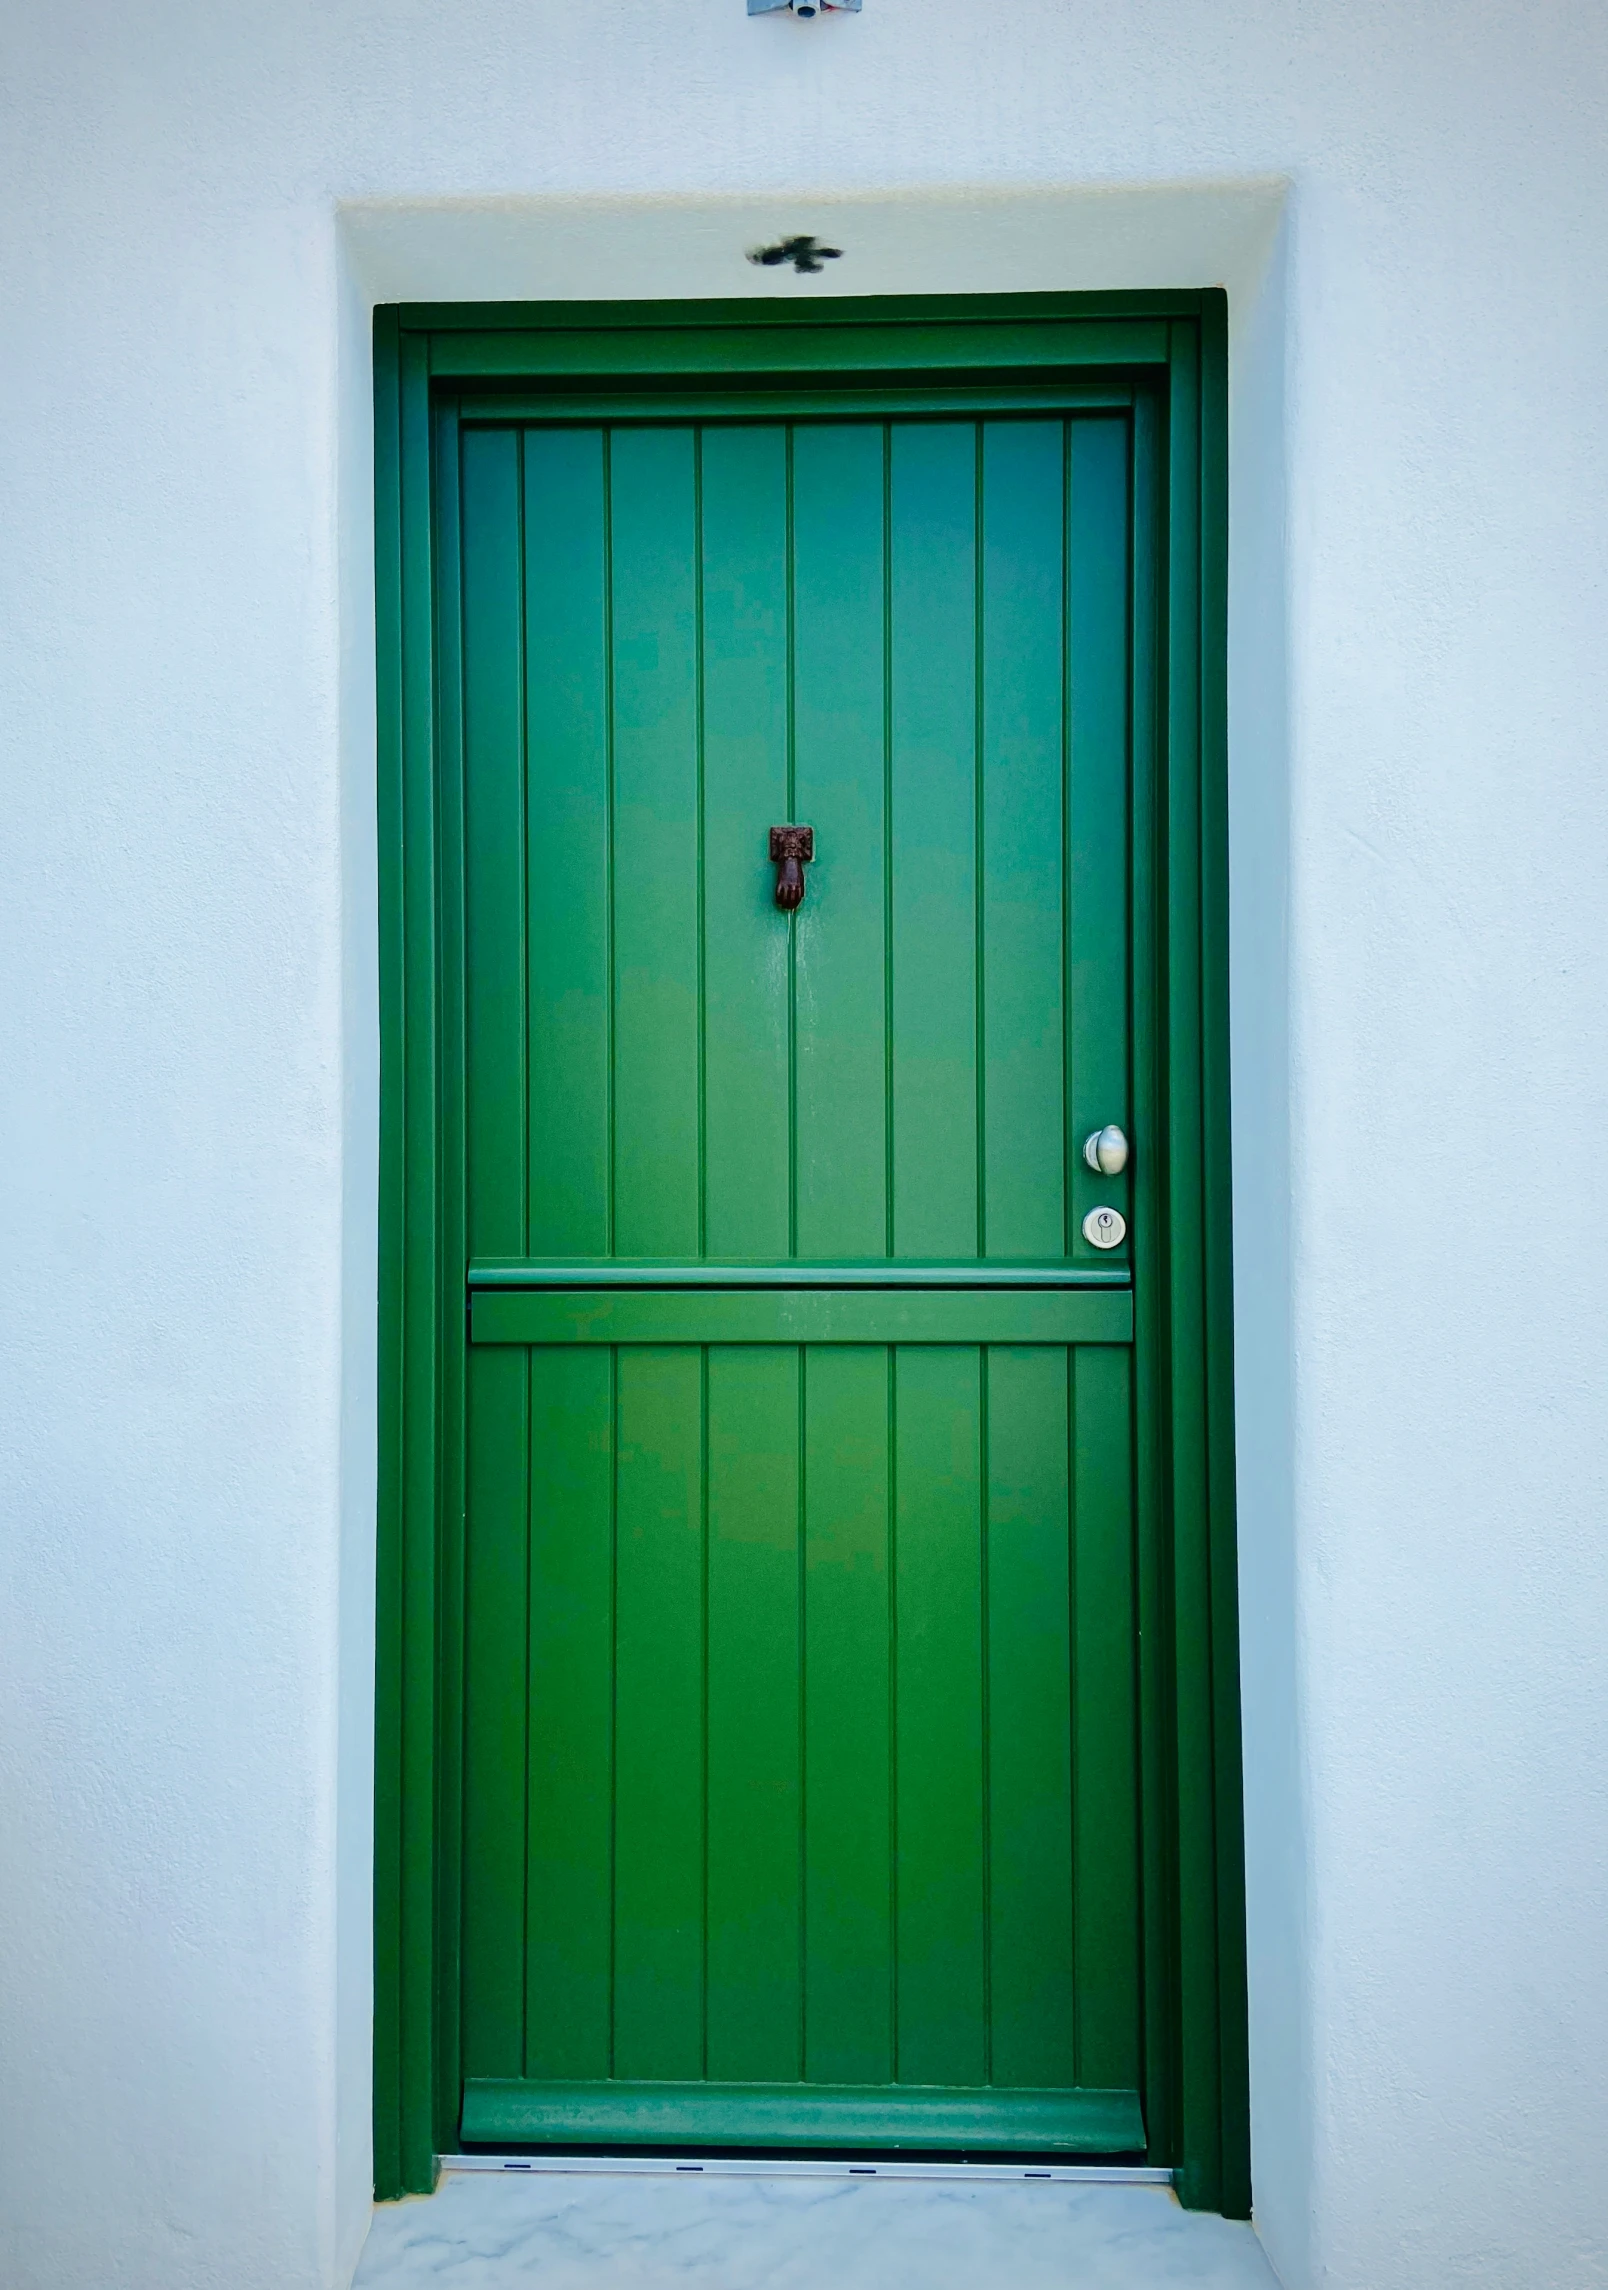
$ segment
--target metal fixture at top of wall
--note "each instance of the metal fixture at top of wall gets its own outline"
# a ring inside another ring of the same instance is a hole
[[[821,12],[860,12],[862,0],[747,0],[748,15],[788,10],[801,18],[809,19]]]
[[[794,234],[770,245],[749,250],[748,259],[755,264],[770,267],[790,264],[798,274],[818,274],[823,270],[825,261],[840,259],[842,249],[824,245],[811,234]]]

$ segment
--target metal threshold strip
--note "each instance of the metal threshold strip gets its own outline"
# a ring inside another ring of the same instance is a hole
[[[560,1259],[478,1258],[470,1260],[467,1277],[469,1290],[736,1289],[861,1289],[1060,1290],[1084,1288],[1127,1289],[1132,1283],[1128,1265],[1095,1266],[1069,1260],[956,1260],[868,1259],[847,1260],[729,1259],[677,1260],[573,1257]]]
[[[981,2164],[962,2160],[866,2160],[830,2157],[808,2159],[758,2156],[544,2154],[528,2157],[488,2154],[440,2156],[441,2172],[584,2175],[699,2175],[747,2178],[867,2178],[972,2182],[1040,2182],[1170,2187],[1173,2174],[1167,2167],[1022,2161]]]

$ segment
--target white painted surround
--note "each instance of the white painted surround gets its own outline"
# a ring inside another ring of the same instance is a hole
[[[735,0],[11,0],[0,20],[0,1155],[0,1998],[0,2282],[27,2290],[341,2290],[367,2225],[376,1067],[368,324],[376,298],[874,293],[1226,283],[1233,331],[1232,787],[1238,1358],[1255,2178],[1259,2231],[1290,2290],[1579,2290],[1608,2283],[1608,1683],[1608,1213],[1608,13],[1579,0],[867,0],[859,17],[748,20]],[[847,251],[818,282],[752,270],[743,248],[779,228],[817,228]]]

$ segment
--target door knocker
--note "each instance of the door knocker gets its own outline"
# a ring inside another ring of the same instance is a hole
[[[782,911],[790,912],[798,908],[805,895],[804,866],[813,860],[813,830],[810,826],[784,825],[771,827],[769,833],[769,852],[771,861],[777,865],[775,903]]]

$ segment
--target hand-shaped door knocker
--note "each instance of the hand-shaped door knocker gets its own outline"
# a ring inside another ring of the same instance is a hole
[[[769,859],[778,866],[774,900],[778,907],[787,912],[795,910],[802,903],[805,893],[804,866],[813,860],[813,830],[810,826],[784,825],[772,826],[769,832]]]

